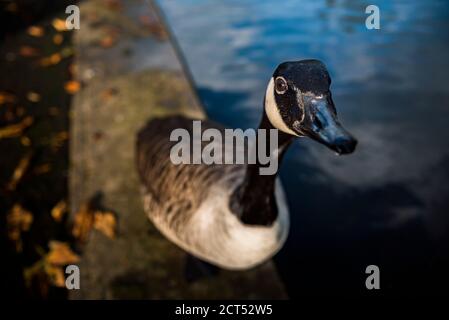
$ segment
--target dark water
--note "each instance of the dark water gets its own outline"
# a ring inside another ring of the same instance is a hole
[[[288,242],[275,260],[291,296],[332,293],[397,295],[436,294],[448,289],[449,224],[449,165],[449,2],[443,0],[419,1],[351,1],[347,0],[285,1],[182,1],[160,0],[188,63],[209,116],[230,126],[244,128],[257,126],[262,110],[262,100],[267,82],[277,64],[283,61],[316,58],[326,62],[332,78],[332,91],[340,119],[359,140],[359,147],[354,155],[339,158],[324,147],[306,138],[295,142],[282,166],[281,177],[287,193],[292,223]],[[381,273],[381,290],[374,293],[365,289],[365,267],[370,264],[379,265]],[[378,4],[381,14],[381,30],[365,29],[365,8],[370,4]]]

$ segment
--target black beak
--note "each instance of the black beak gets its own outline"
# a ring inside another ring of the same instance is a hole
[[[349,154],[354,151],[358,141],[347,131],[343,127],[338,120],[336,114],[332,99],[320,98],[315,97],[305,100],[305,108],[306,116],[300,129],[304,134],[317,141],[325,145],[336,152],[340,155],[345,154]]]

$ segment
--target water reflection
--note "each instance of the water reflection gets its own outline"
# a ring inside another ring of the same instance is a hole
[[[296,296],[302,293],[345,289],[350,293],[363,293],[364,268],[369,264],[378,264],[385,275],[383,282],[388,293],[404,292],[412,294],[420,290],[443,290],[446,277],[441,273],[448,265],[447,248],[449,229],[449,189],[446,182],[449,178],[449,130],[446,125],[449,114],[449,89],[446,78],[449,67],[449,4],[444,0],[418,1],[375,1],[381,11],[381,31],[365,30],[365,8],[372,2],[343,0],[313,1],[235,1],[217,2],[208,0],[184,1],[160,0],[161,5],[167,14],[189,64],[210,117],[233,127],[250,127],[258,124],[265,85],[276,65],[282,61],[309,58],[321,59],[327,64],[333,80],[332,89],[335,103],[345,126],[360,139],[357,153],[348,157],[337,157],[320,145],[305,139],[297,142],[289,153],[281,171],[289,199],[292,217],[291,235],[285,248],[277,258],[279,269],[288,282],[290,294]]]

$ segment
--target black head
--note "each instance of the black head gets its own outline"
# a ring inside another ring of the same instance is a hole
[[[275,71],[267,88],[265,103],[265,110],[268,118],[273,126],[286,133],[297,136],[307,136],[327,146],[339,154],[345,154],[353,152],[357,143],[356,139],[344,129],[338,120],[336,110],[331,95],[330,88],[331,80],[325,65],[319,60],[302,60],[294,62],[285,62],[279,65]]]

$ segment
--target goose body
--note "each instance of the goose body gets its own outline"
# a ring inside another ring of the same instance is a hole
[[[273,256],[284,245],[289,229],[289,210],[279,178],[274,175],[261,175],[258,169],[262,166],[258,161],[254,164],[175,164],[170,157],[171,149],[180,142],[170,140],[173,131],[179,129],[187,130],[194,141],[193,120],[180,116],[172,116],[151,121],[138,133],[136,155],[145,212],[156,227],[164,236],[192,255],[223,268],[232,270],[247,269],[259,264]],[[273,129],[280,133],[276,138],[275,160],[280,162],[292,139],[297,136],[308,136],[341,154],[353,152],[357,141],[342,128],[336,117],[336,113],[329,90],[330,78],[324,65],[315,59],[280,64],[269,82],[265,96],[262,120],[259,129]],[[241,153],[252,147],[249,143],[229,149],[224,148],[220,141],[207,142],[197,141],[202,146],[213,144],[222,149],[221,157],[226,158],[226,152]],[[201,122],[201,130],[216,129],[224,135],[225,128],[221,125],[207,120]]]
[[[138,166],[142,182],[142,190],[145,211],[149,218],[164,236],[191,254],[221,267],[229,269],[246,269],[266,260],[277,252],[282,246],[287,236],[289,227],[289,214],[282,188],[279,179],[276,184],[275,193],[279,213],[275,221],[269,225],[245,225],[231,211],[229,206],[231,194],[242,182],[247,168],[245,164],[198,165],[188,164],[174,165],[168,156],[170,150],[176,143],[169,140],[170,133],[177,128],[183,128],[192,133],[192,119],[177,116],[152,120],[140,133],[138,139]],[[224,133],[224,127],[209,121],[202,121],[202,130],[215,127]]]

